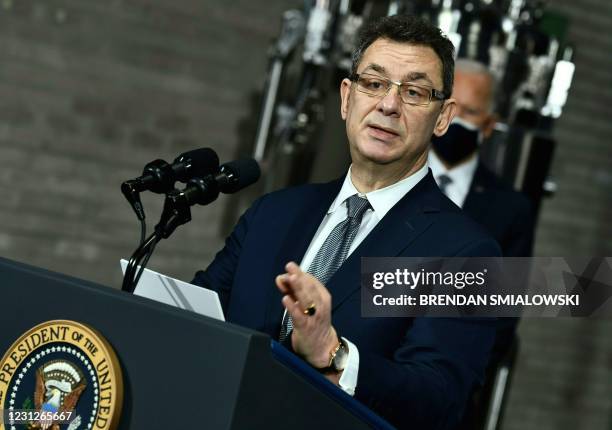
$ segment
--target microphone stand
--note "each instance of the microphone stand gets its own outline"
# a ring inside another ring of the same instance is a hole
[[[121,289],[132,294],[157,244],[160,241],[169,237],[177,227],[190,221],[191,217],[190,206],[183,193],[176,191],[166,195],[163,211],[159,222],[155,227],[154,232],[144,241],[140,245],[134,252],[129,261],[125,272]]]
[[[136,271],[140,262],[145,258],[144,264],[147,262],[155,246],[161,239],[157,234],[157,232],[153,232],[134,252],[129,261],[125,272],[121,289],[132,294],[137,284]],[[141,269],[144,269],[144,265],[141,264]]]
[[[127,265],[122,284],[122,291],[133,293],[144,270],[157,244],[163,239],[167,239],[174,232],[176,228],[192,220],[190,207],[195,204],[206,205],[218,198],[220,192],[232,193],[256,181],[259,177],[259,167],[254,160],[239,160],[235,162],[226,164],[220,167],[219,174],[190,179],[185,189],[181,190],[176,189],[166,194],[162,213],[159,221],[151,235],[139,245],[132,255]],[[244,175],[240,182],[241,170]]]

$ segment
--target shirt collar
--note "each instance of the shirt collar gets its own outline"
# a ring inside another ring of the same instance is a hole
[[[411,175],[391,185],[365,194],[359,193],[353,184],[351,178],[351,167],[346,175],[341,189],[328,211],[328,214],[332,213],[340,207],[348,197],[355,194],[367,198],[375,213],[381,220],[390,209],[418,183],[428,174],[428,163],[425,163],[423,167]]]
[[[476,155],[466,162],[462,163],[458,166],[448,169],[444,165],[440,159],[433,150],[430,149],[428,159],[433,174],[436,179],[443,174],[447,175],[453,181],[452,183],[461,190],[468,190],[470,186],[476,169],[478,164],[479,157]]]

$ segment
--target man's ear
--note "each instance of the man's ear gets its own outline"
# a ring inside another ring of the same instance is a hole
[[[439,114],[433,131],[433,134],[437,136],[441,136],[446,133],[449,126],[457,111],[457,107],[455,99],[452,98],[445,100],[441,111]]]
[[[344,78],[341,83],[340,89],[341,103],[341,116],[343,120],[346,120],[347,116],[349,103],[350,93],[352,82],[348,78]]]
[[[495,125],[499,119],[499,116],[495,113],[491,113],[482,128],[483,136],[486,140],[488,138],[492,135]]]

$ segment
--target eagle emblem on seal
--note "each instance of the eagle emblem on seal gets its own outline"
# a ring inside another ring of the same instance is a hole
[[[36,383],[34,397],[34,405],[36,411],[56,413],[68,412],[74,410],[82,393],[85,389],[87,384],[83,375],[79,369],[69,362],[62,360],[57,360],[45,364],[38,369],[36,373]],[[55,421],[43,419],[28,426],[28,430],[60,430],[59,424]]]

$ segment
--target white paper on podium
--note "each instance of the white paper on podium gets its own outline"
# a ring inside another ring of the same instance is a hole
[[[222,321],[225,321],[218,294],[214,291],[179,280],[164,275],[145,268],[141,277],[134,291],[134,294],[183,309],[187,310]],[[128,262],[124,258],[120,260],[122,271],[124,275]]]

